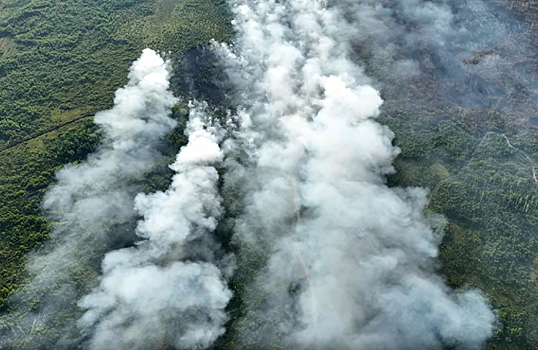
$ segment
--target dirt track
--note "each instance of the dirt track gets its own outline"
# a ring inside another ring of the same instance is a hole
[[[64,127],[75,123],[83,119],[89,118],[94,116],[94,114],[85,114],[83,115],[78,117],[70,121],[54,127],[45,131],[39,133],[33,136],[20,141],[10,145],[0,148],[0,154],[4,152],[21,144],[25,143],[42,136],[54,131],[58,130]]]

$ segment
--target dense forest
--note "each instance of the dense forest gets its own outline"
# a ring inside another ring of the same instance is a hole
[[[146,46],[168,54],[174,63],[173,89],[185,101],[193,90],[202,89],[185,84],[187,74],[195,74],[202,87],[210,86],[203,96],[216,106],[224,95],[214,98],[213,82],[222,77],[210,63],[195,69],[185,65],[204,53],[195,48],[212,40],[226,41],[233,37],[226,2],[218,0],[53,0],[0,0],[0,304],[2,313],[10,309],[9,296],[24,288],[28,278],[25,268],[28,253],[42,245],[50,233],[51,225],[40,207],[44,192],[54,180],[54,172],[67,163],[80,161],[97,146],[101,135],[92,121],[93,114],[112,105],[115,90],[124,84],[129,65]],[[430,191],[425,217],[440,213],[447,218],[438,269],[451,287],[464,289],[476,286],[486,295],[501,323],[485,349],[538,349],[538,285],[538,174],[538,128],[535,124],[538,110],[531,100],[535,70],[533,58],[519,65],[532,72],[522,78],[520,90],[501,93],[501,102],[496,104],[465,103],[440,99],[432,86],[436,73],[434,68],[415,81],[409,94],[424,97],[412,104],[375,65],[368,63],[368,45],[357,48],[357,55],[364,60],[367,73],[379,83],[385,102],[380,120],[395,133],[394,143],[402,150],[395,163],[396,172],[386,180],[390,186],[423,186]],[[260,262],[256,254],[244,255],[230,242],[224,242],[237,251],[237,272],[231,282],[235,297],[229,307],[231,316],[228,326],[231,331],[217,344],[217,348],[232,348],[234,330],[253,328],[268,320],[247,310],[257,300],[243,289],[257,272]],[[538,15],[538,5],[528,1],[513,1],[506,5],[514,14],[533,26],[525,45],[538,47],[535,22]],[[173,113],[180,126],[162,147],[172,149],[171,156],[185,141],[181,129],[186,115],[184,102],[180,102]],[[228,189],[223,194],[228,217],[219,229],[226,238],[234,216],[242,210],[237,201],[239,194]],[[165,171],[147,179],[147,191],[166,187],[171,175]],[[489,54],[503,54],[504,47],[484,48],[462,64],[471,64]],[[513,113],[501,107],[514,101],[526,106]],[[241,317],[249,322],[233,322]],[[224,111],[215,107],[217,116]]]
[[[1,258],[0,299],[5,311],[8,296],[21,288],[27,277],[25,270],[26,254],[42,244],[50,232],[50,224],[45,218],[40,205],[45,189],[53,182],[54,172],[64,164],[81,160],[96,147],[100,137],[92,121],[93,113],[111,107],[115,90],[126,82],[127,73],[131,62],[139,56],[142,49],[149,46],[169,53],[176,58],[184,50],[207,42],[211,39],[227,40],[230,36],[224,3],[211,1],[186,1],[178,4],[174,1],[37,1],[0,1],[0,116],[0,206]],[[171,136],[170,142],[182,142],[181,132]],[[148,186],[158,180],[148,179]]]

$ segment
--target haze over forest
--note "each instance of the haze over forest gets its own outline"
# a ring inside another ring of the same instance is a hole
[[[162,350],[167,349],[405,350],[538,349],[538,24],[538,1],[509,0],[0,0],[0,349]]]

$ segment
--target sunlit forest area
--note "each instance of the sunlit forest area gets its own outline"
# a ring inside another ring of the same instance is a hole
[[[184,52],[212,41],[229,41],[233,35],[226,2],[219,0],[0,0],[0,297],[1,313],[10,309],[9,296],[24,288],[28,277],[24,267],[29,252],[39,247],[48,237],[52,226],[42,213],[41,204],[45,190],[54,180],[54,172],[66,163],[80,161],[97,146],[101,135],[92,121],[93,114],[112,105],[115,90],[125,84],[128,68],[144,48],[149,47],[167,54],[174,64],[175,74],[172,86],[183,99],[174,109],[174,116],[181,126],[166,140],[172,156],[185,141],[181,129],[186,115],[185,102],[189,97],[180,82],[182,78],[180,65]],[[424,75],[410,89],[424,98],[410,103],[397,87],[382,89],[393,82],[369,61],[368,51],[357,48],[357,55],[362,59],[367,73],[380,83],[385,104],[379,120],[395,133],[394,144],[402,150],[395,163],[396,173],[386,179],[390,186],[423,186],[429,190],[429,200],[424,217],[443,214],[447,219],[440,251],[439,270],[451,287],[463,289],[475,287],[483,291],[499,318],[500,326],[485,349],[538,349],[538,168],[538,127],[536,121],[538,110],[530,104],[527,113],[510,113],[495,107],[436,99],[432,87],[435,71]],[[256,273],[260,263],[255,255],[243,255],[237,251],[237,272],[231,283],[236,297],[230,306],[229,333],[217,344],[217,348],[233,348],[233,330],[255,328],[265,321],[264,316],[248,313],[248,306],[257,302],[243,290]],[[510,10],[533,25],[538,15],[538,4],[527,1],[511,1]],[[171,174],[165,170],[147,179],[147,191],[167,187]],[[242,210],[237,203],[238,193],[224,193],[224,205],[230,218]],[[524,104],[532,84],[522,78],[520,91],[506,98]],[[208,69],[195,72],[200,80],[211,80],[216,73]],[[538,47],[538,36],[533,34],[530,41]],[[483,56],[469,57],[469,64]],[[241,316],[249,322],[234,323]],[[502,46],[488,49],[502,51]]]

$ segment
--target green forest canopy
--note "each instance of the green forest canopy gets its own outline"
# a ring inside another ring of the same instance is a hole
[[[40,204],[44,191],[52,183],[54,171],[66,163],[81,160],[96,147],[99,138],[90,115],[111,106],[115,90],[126,82],[127,69],[143,48],[150,47],[176,56],[184,50],[214,39],[224,41],[231,37],[225,2],[215,0],[24,0],[0,0],[0,162],[0,305],[5,305],[7,298],[25,284],[24,264],[27,253],[41,244],[49,234],[50,224],[42,215]],[[478,287],[489,297],[503,324],[487,347],[491,349],[538,349],[537,321],[538,317],[538,243],[534,233],[538,231],[538,187],[532,176],[532,167],[538,153],[538,144],[534,130],[522,130],[514,125],[510,116],[497,111],[456,108],[417,108],[400,104],[396,97],[391,105],[389,98],[381,120],[396,133],[395,144],[403,150],[396,162],[397,174],[388,179],[392,186],[427,186],[431,192],[427,213],[441,213],[447,217],[446,236],[441,247],[442,271],[451,285],[457,288]],[[238,254],[238,274],[232,285],[239,301],[242,297],[241,288],[252,273],[247,271],[257,263]],[[253,317],[253,324],[264,321]],[[244,313],[240,308],[234,314]]]

